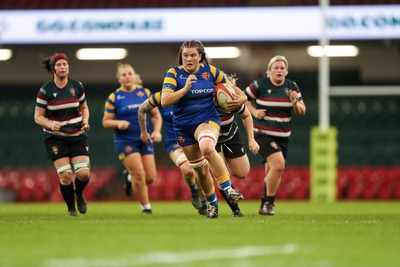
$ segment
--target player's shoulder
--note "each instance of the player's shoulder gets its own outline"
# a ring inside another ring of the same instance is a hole
[[[68,81],[75,87],[83,88],[83,85],[81,81],[71,78],[68,78]]]
[[[147,96],[148,97],[152,96],[150,95],[152,94],[150,89],[143,87],[143,89],[145,92]]]
[[[265,77],[257,79],[252,82],[254,88],[262,88],[267,87],[271,85],[272,85],[272,84],[269,78]]]
[[[297,83],[290,79],[287,79],[286,77],[285,82],[286,83],[288,88],[293,88],[297,89],[298,87]]]

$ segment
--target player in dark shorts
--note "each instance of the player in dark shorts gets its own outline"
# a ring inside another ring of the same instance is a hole
[[[220,135],[216,146],[216,150],[224,160],[232,176],[243,179],[247,176],[250,170],[250,164],[244,146],[241,135],[238,128],[238,125],[235,120],[235,114],[240,115],[242,119],[248,139],[248,146],[251,152],[254,154],[258,153],[259,146],[254,138],[253,125],[253,120],[249,111],[244,104],[240,108],[230,112],[224,110],[220,107],[216,106],[217,111],[221,119],[221,124]],[[219,190],[232,211],[232,217],[242,217],[243,215],[237,203],[229,201],[220,189]],[[232,83],[234,83],[234,78],[230,76],[227,76],[227,80]],[[241,92],[240,88],[238,92]]]
[[[54,55],[42,59],[43,67],[54,76],[40,88],[37,97],[34,118],[35,122],[43,128],[46,149],[48,156],[53,162],[59,176],[60,182],[60,190],[68,209],[68,216],[77,216],[75,202],[80,213],[84,215],[87,211],[87,202],[82,192],[90,180],[90,160],[88,150],[88,142],[86,132],[90,129],[89,120],[89,109],[86,100],[86,96],[82,83],[73,79],[69,78],[69,63],[66,54],[55,53]]]
[[[265,174],[263,188],[263,194],[259,211],[259,215],[274,215],[274,208],[275,196],[278,190],[285,165],[288,141],[291,134],[291,118],[292,110],[298,116],[304,116],[306,111],[306,107],[299,88],[296,83],[286,78],[288,71],[288,62],[284,56],[277,55],[270,60],[267,68],[266,77],[253,81],[244,91],[249,100],[246,104],[254,118],[254,129],[256,133],[256,139],[260,146],[260,154],[263,158],[265,165]],[[255,106],[249,101],[254,100]]]

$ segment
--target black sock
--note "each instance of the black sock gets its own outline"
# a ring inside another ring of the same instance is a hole
[[[87,184],[88,184],[89,180],[88,180],[84,182],[80,180],[77,177],[75,180],[75,192],[77,196],[81,197],[82,195],[82,193]]]
[[[263,197],[266,197],[267,195],[267,185],[265,180],[263,183]]]
[[[224,192],[224,190],[219,188],[219,191],[220,193],[223,197],[226,202],[229,206],[233,212],[237,210],[240,210],[238,205],[237,203],[233,203],[230,201],[228,199]]]
[[[274,204],[275,196],[266,196],[265,199],[267,203]]]
[[[191,193],[194,193],[198,191],[198,187],[196,183],[192,186],[189,186],[190,188]]]
[[[65,202],[67,204],[68,208],[68,210],[75,210],[75,200],[73,183],[71,181],[71,183],[67,185],[63,185],[60,183],[59,187]]]

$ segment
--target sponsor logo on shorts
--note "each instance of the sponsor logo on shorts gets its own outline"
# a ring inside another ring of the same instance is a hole
[[[126,146],[124,150],[125,150],[126,153],[131,153],[133,150],[134,149],[130,146]]]
[[[59,151],[59,150],[58,146],[52,146],[51,148],[54,155],[58,155]]]
[[[270,144],[272,148],[274,148],[276,151],[278,148],[278,144],[275,142],[271,142]]]
[[[185,138],[181,136],[180,135],[177,139],[179,143],[183,143],[185,140]]]

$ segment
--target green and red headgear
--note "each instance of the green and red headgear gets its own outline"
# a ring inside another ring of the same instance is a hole
[[[54,71],[54,67],[57,61],[61,59],[66,59],[64,60],[68,61],[68,59],[66,55],[62,53],[55,53],[55,54],[51,56],[49,63],[50,68],[53,72]]]

